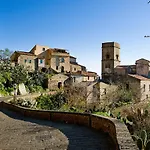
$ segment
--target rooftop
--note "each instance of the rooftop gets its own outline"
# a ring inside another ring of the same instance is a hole
[[[17,54],[22,55],[35,56],[37,56],[32,53],[23,51],[22,51],[15,51]]]
[[[93,72],[79,71],[77,72],[70,73],[73,75],[78,75],[85,76],[96,77],[97,75],[97,73]]]
[[[72,56],[69,57],[72,58],[76,59],[76,57]]]
[[[136,74],[128,74],[129,76],[135,78],[139,80],[146,81],[150,81],[150,79]]]
[[[136,65],[119,65],[115,67],[121,69],[125,69],[129,67],[130,67],[134,68],[132,67],[136,67]]]

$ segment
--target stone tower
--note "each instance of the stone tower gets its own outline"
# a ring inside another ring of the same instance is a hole
[[[114,42],[105,42],[107,43],[102,43],[102,64],[101,62],[102,66],[101,65],[102,69],[102,79],[107,82],[115,81],[114,80],[114,68],[119,65],[120,65],[120,45],[118,43]]]

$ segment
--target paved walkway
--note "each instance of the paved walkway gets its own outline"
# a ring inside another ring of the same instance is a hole
[[[15,113],[7,110],[0,110],[0,150],[67,150],[65,149],[72,150],[113,150],[113,148],[109,138],[106,134],[90,129],[86,127],[74,125],[60,123],[56,123],[49,121],[38,120],[29,118],[26,118]]]

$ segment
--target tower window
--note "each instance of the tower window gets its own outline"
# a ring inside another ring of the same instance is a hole
[[[110,64],[106,64],[105,67],[106,68],[110,68]]]
[[[106,95],[106,88],[104,88],[104,95]]]
[[[109,59],[110,57],[108,53],[106,56],[106,59]]]
[[[43,48],[43,51],[45,51],[45,48]]]
[[[116,55],[116,59],[118,60],[119,59],[119,55]]]
[[[144,83],[143,90],[144,88],[144,93],[145,91],[146,85]]]

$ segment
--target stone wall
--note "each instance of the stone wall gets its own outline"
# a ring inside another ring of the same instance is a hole
[[[110,138],[111,137],[115,144],[115,149],[118,150],[123,150],[128,149],[133,150],[137,150],[137,147],[133,141],[125,125],[121,123],[117,120],[112,118],[102,117],[104,116],[94,115],[85,113],[76,113],[64,112],[52,111],[34,110],[24,108],[10,104],[9,104],[5,102],[0,102],[0,109],[2,109],[4,108],[21,114],[28,117],[31,117],[39,119],[44,119],[54,121],[58,121],[73,124],[77,124],[87,126],[93,128],[97,130],[100,130],[109,134]]]
[[[35,60],[36,56],[20,55],[18,58],[18,62],[21,66],[22,65],[28,69],[28,70],[33,71],[35,70]]]

